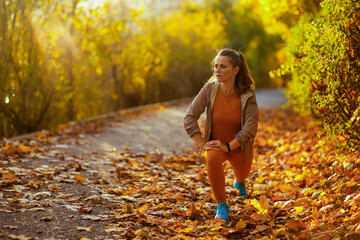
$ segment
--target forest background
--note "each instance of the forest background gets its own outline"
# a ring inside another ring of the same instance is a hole
[[[354,150],[359,147],[360,137],[360,55],[360,3],[356,0],[200,0],[196,1],[174,0],[170,1],[82,0],[0,0],[0,137],[10,137],[42,129],[55,129],[61,123],[75,121],[125,108],[193,96],[211,75],[211,61],[219,49],[228,47],[244,52],[247,58],[258,88],[279,87],[287,89],[287,95],[296,109],[304,114],[312,114],[322,121],[324,130],[342,146]]]

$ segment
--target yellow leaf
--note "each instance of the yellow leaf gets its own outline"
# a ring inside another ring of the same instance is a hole
[[[145,231],[140,229],[136,231],[135,234],[137,236],[142,238],[146,238],[146,239],[150,238],[149,234]]]
[[[304,208],[303,206],[299,207],[295,207],[295,211],[292,213],[295,215],[299,214],[303,212]]]
[[[3,147],[1,147],[2,151],[7,152],[10,147],[10,146],[11,145],[7,144]]]
[[[250,204],[254,206],[260,213],[267,213],[267,209],[263,209],[263,208],[260,203],[257,199],[251,199],[250,202]]]
[[[160,110],[158,111],[161,111],[165,109],[165,107],[161,105],[161,107],[160,105],[158,109]]]
[[[259,183],[261,183],[259,184],[263,183],[266,178],[267,177],[257,177],[255,180]]]
[[[138,211],[140,214],[143,214],[144,212],[148,207],[148,205],[145,205],[141,207]]]
[[[222,227],[224,226],[215,226],[217,227],[213,227],[209,230],[212,231],[218,231],[224,228]],[[222,221],[224,220],[221,220],[219,217],[220,221]]]
[[[81,174],[75,174],[75,180],[79,182],[85,182],[86,180],[86,178]]]
[[[178,232],[183,232],[187,233],[193,230],[193,227],[187,227],[189,228],[182,229]]]
[[[32,148],[28,146],[26,146],[23,144],[21,144],[19,148],[23,151],[26,152],[31,152],[32,150]]]

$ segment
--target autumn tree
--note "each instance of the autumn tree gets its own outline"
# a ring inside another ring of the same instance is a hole
[[[262,7],[259,1],[233,1],[227,0],[223,1],[217,0],[205,0],[205,7],[214,11],[222,12],[226,21],[225,28],[226,38],[228,42],[226,46],[230,48],[241,51],[245,54],[256,83],[256,87],[264,87],[275,86],[274,81],[271,80],[268,73],[273,69],[279,67],[275,54],[281,46],[282,42],[278,32],[270,33],[266,31],[263,21],[264,17],[262,12],[257,10]]]
[[[300,37],[303,43],[294,45],[295,49],[290,49],[297,55],[291,68],[292,79],[289,85],[289,90],[288,95],[299,111],[312,113],[320,118],[324,126],[324,131],[329,132],[333,138],[343,136],[334,140],[344,145],[344,144],[351,149],[357,149],[360,142],[360,97],[359,92],[360,86],[360,82],[359,78],[360,74],[360,44],[359,40],[360,30],[360,16],[359,12],[360,6],[360,2],[349,0],[344,1],[336,0],[327,0],[321,3],[322,10],[311,23],[300,24],[292,31],[303,33],[294,35],[294,37]]]
[[[211,75],[210,62],[217,50],[226,44],[222,13],[203,10],[196,4],[191,7],[178,5],[176,9],[158,14],[145,14],[146,8],[135,7],[124,1],[102,3],[93,8],[84,0],[50,1],[4,1],[0,4],[1,32],[0,71],[1,75],[0,126],[0,134],[6,137],[47,128],[55,128],[59,124],[109,112],[132,106],[174,99],[193,95]]]
[[[289,60],[289,54],[285,49],[290,43],[292,34],[291,30],[297,23],[305,20],[310,21],[317,14],[320,8],[319,4],[322,0],[298,0],[294,1],[288,0],[261,1],[257,0],[241,0],[234,3],[234,9],[235,13],[232,30],[234,29],[234,41],[238,40],[240,44],[245,47],[246,52],[249,56],[249,63],[252,64],[255,72],[264,82],[259,83],[267,87],[270,81],[274,85],[284,87],[291,77],[290,74],[284,74],[286,65]],[[270,73],[271,80],[268,78]]]
[[[39,19],[42,12],[46,13],[48,5],[42,1],[8,1],[2,0],[0,3],[0,15],[1,21],[0,28],[0,79],[0,107],[1,125],[0,134],[11,135],[14,133],[23,133],[37,130],[46,126],[49,121],[54,117],[49,113],[53,99],[55,90],[52,81],[52,73],[49,67],[49,63],[45,55],[45,51],[42,47],[38,33],[34,23],[34,19]],[[39,12],[35,15],[34,10],[39,8],[39,6],[43,6],[43,11]]]
[[[224,29],[225,21],[223,14],[219,11],[213,12],[207,9],[202,8],[199,4],[193,3],[186,3],[183,8],[169,14],[162,19],[164,23],[164,33],[167,44],[168,42],[169,53],[171,57],[169,60],[166,80],[162,85],[162,91],[166,96],[167,100],[173,97],[178,98],[186,96],[193,96],[211,76],[212,72],[210,63],[217,53],[216,50],[226,46],[226,37]]]

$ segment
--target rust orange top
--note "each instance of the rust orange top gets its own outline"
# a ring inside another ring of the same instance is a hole
[[[216,96],[213,108],[212,119],[212,123],[211,140],[220,140],[224,144],[233,140],[235,136],[241,129],[241,98],[236,95],[236,93],[231,94],[227,96],[220,88]],[[241,148],[235,149],[237,150]]]

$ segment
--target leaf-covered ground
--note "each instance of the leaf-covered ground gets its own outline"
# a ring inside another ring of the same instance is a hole
[[[255,146],[255,158],[251,174],[246,183],[249,195],[248,199],[240,198],[232,186],[233,176],[229,164],[225,163],[228,202],[230,206],[231,221],[227,223],[214,220],[214,203],[207,178],[204,160],[195,152],[185,155],[169,156],[160,152],[149,155],[130,153],[127,148],[122,150],[83,152],[70,151],[70,147],[88,145],[87,136],[104,131],[108,125],[104,120],[75,125],[60,126],[57,132],[42,131],[31,137],[17,141],[4,140],[1,144],[0,157],[0,238],[11,239],[197,239],[360,239],[360,160],[357,154],[335,154],[335,147],[316,136],[319,128],[314,119],[301,117],[288,110],[261,110],[261,120]]]

